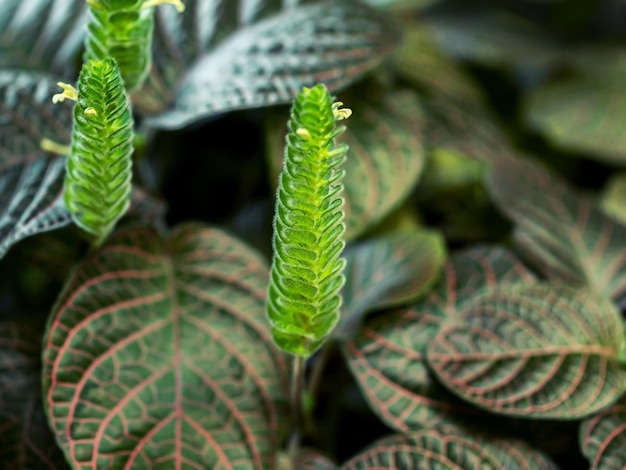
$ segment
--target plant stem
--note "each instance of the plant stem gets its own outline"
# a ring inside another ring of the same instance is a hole
[[[302,356],[297,355],[293,357],[291,384],[291,399],[293,422],[292,429],[292,433],[289,445],[289,454],[295,457],[295,455],[299,449],[303,430],[304,420],[302,397],[305,387],[305,363],[306,359]]]

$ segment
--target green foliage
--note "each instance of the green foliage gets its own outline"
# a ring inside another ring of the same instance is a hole
[[[621,470],[626,467],[626,250],[624,154],[624,1],[567,2],[416,0],[199,0],[176,1],[156,0],[1,0],[0,5],[0,467],[17,470],[219,468],[264,470],[473,469]],[[344,133],[338,125],[334,95],[355,110]]]
[[[274,339],[280,348],[292,354],[308,356],[317,350],[339,320],[341,300],[340,291],[345,281],[343,273],[346,261],[340,257],[345,245],[345,228],[342,192],[344,171],[341,167],[348,149],[346,145],[336,145],[335,140],[345,128],[335,124],[347,110],[338,109],[342,103],[333,101],[325,86],[317,85],[312,88],[304,88],[294,101],[288,128],[283,169],[279,176],[272,243],[274,252],[268,296],[267,309]]]
[[[134,133],[130,104],[126,95],[119,69],[112,58],[100,61],[93,61],[84,65],[79,76],[77,100],[74,110],[74,121],[71,148],[67,163],[64,192],[65,203],[75,223],[82,229],[96,237],[96,242],[100,243],[111,231],[130,206],[133,143]]]

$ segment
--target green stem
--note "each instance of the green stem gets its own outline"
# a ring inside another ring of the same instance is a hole
[[[293,421],[292,424],[292,433],[289,445],[289,454],[294,458],[300,447],[300,444],[303,431],[304,419],[302,395],[305,389],[305,370],[306,359],[302,356],[293,356],[292,374],[291,379],[291,391],[290,396],[291,400]]]

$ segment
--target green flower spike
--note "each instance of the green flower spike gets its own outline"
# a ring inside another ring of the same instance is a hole
[[[274,252],[268,294],[267,312],[275,342],[283,350],[297,356],[309,356],[320,346],[339,320],[341,300],[340,291],[345,281],[343,273],[345,260],[340,257],[345,245],[344,235],[345,231],[342,191],[344,171],[339,167],[345,160],[348,146],[335,144],[335,140],[346,128],[336,125],[337,121],[348,117],[352,111],[340,108],[341,103],[334,103],[325,86],[318,85],[312,88],[304,88],[293,103],[282,171],[279,177],[274,220],[273,245]]]
[[[101,60],[111,57],[115,59],[120,69],[127,90],[131,92],[139,88],[146,78],[151,67],[152,55],[151,47],[154,27],[154,6],[168,3],[174,5],[180,13],[184,10],[184,5],[181,0],[86,0],[91,9],[87,28],[88,32],[86,39],[84,61]]]
[[[99,245],[111,231],[119,219],[129,207],[131,191],[133,138],[133,121],[129,102],[118,67],[113,59],[101,60],[84,64],[79,77],[77,90],[70,85],[60,84],[64,92],[53,97],[54,102],[62,101],[61,97],[75,100],[72,140],[66,167],[64,197],[65,203],[75,223],[83,230],[95,236],[95,245]]]

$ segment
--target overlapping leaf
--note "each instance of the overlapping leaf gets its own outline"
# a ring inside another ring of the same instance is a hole
[[[408,303],[427,291],[438,278],[445,261],[445,244],[443,239],[437,232],[423,230],[401,232],[367,240],[347,248],[343,255],[346,260],[345,274],[346,280],[342,293],[342,319],[333,334],[337,336],[350,336],[360,323],[362,315],[370,311]]]
[[[28,325],[23,323],[4,321],[0,323],[0,460],[4,470],[59,470],[68,468],[61,451],[56,445],[45,418],[41,400],[40,380],[41,368],[41,333],[32,327],[32,317]]]
[[[615,402],[626,389],[626,371],[621,370],[616,358],[625,341],[621,317],[609,300],[598,296],[589,290],[554,284],[543,283],[532,285],[516,285],[497,288],[466,303],[453,322],[448,323],[427,346],[427,361],[439,379],[453,392],[467,401],[496,413],[522,417],[572,419],[587,416]]]
[[[302,449],[298,454],[295,459],[293,468],[299,470],[337,470],[338,467],[327,457],[320,453],[312,449]]]
[[[151,126],[166,128],[177,128],[210,115],[236,109],[250,108],[290,102],[303,86],[311,86],[321,81],[333,92],[351,83],[357,78],[379,64],[381,60],[398,42],[397,26],[389,22],[383,13],[356,1],[322,2],[290,8],[236,32],[197,60],[176,89],[172,109],[146,119]],[[136,95],[144,102],[155,94],[146,89]],[[158,108],[158,102],[163,100],[157,98],[154,104],[142,105],[142,101],[136,101],[141,108]],[[210,43],[211,29],[206,29],[201,36],[205,44]],[[147,87],[158,88],[149,78]],[[257,15],[249,14],[249,23]],[[182,53],[177,59],[184,61]],[[244,2],[250,5],[259,2]]]
[[[562,81],[558,81],[540,86],[527,96],[525,114],[529,125],[543,133],[558,146],[578,152],[588,152],[591,157],[613,164],[626,165],[626,106],[624,106],[623,77],[626,70],[626,60],[623,56],[621,62],[615,62],[612,70],[603,69],[603,73],[598,76],[585,74]]]
[[[61,198],[63,183],[64,159],[47,156],[40,148],[40,141],[45,138],[68,143],[71,126],[71,106],[64,103],[53,106],[50,100],[52,95],[58,88],[50,76],[10,70],[0,70],[0,258],[16,242],[28,236],[68,225],[71,220]]]
[[[421,29],[417,28],[408,35],[404,44],[394,55],[393,65],[398,74],[411,83],[422,93],[426,117],[422,132],[429,148],[452,150],[489,163],[512,153],[510,146],[499,128],[497,123],[486,105],[484,97],[479,87],[459,65],[439,51]]]
[[[341,466],[341,470],[415,470],[427,468],[435,468],[445,470],[470,469],[493,470],[555,470],[559,468],[549,459],[520,441],[499,439],[476,434],[471,435],[451,428],[418,431],[403,435],[394,435],[377,441],[364,451]]]
[[[344,180],[344,192],[347,230],[346,235],[348,240],[353,239],[378,222],[405,199],[418,181],[425,162],[424,146],[421,136],[423,117],[419,100],[410,90],[397,90],[377,98],[363,99],[351,94],[340,95],[339,99],[348,107],[358,104],[353,110],[353,114],[346,123],[347,129],[340,140],[350,146],[344,166],[346,173]],[[271,153],[274,175],[281,169],[284,150],[284,131],[286,119],[276,117],[273,127],[270,131]]]
[[[0,68],[17,68],[54,73],[68,80],[75,78],[77,56],[83,44],[84,28],[86,21],[87,3],[83,0],[1,0],[0,5]]]
[[[436,336],[442,322],[447,319],[454,319],[474,297],[481,295],[503,285],[533,282],[533,277],[514,256],[500,248],[479,247],[453,255],[444,270],[444,276],[425,300],[410,308],[406,308],[366,322],[354,339],[346,344],[345,351],[349,366],[371,407],[388,426],[403,432],[423,428],[449,419],[451,410],[458,415],[466,409],[451,403],[428,371],[424,356],[426,346],[429,340]]]
[[[589,201],[577,194],[555,175],[544,168],[528,160],[502,160],[493,166],[488,183],[494,202],[516,225],[515,238],[520,250],[550,278],[564,280],[570,283],[589,286],[603,296],[618,298],[626,293],[626,227],[607,216]]]
[[[583,454],[588,458],[592,470],[623,470],[626,460],[626,397],[624,397],[614,405],[583,421],[580,430],[580,443]]]
[[[136,228],[115,232],[101,249],[82,262],[70,277],[52,315],[44,345],[44,390],[50,422],[68,459],[81,469],[165,466],[171,467],[208,468],[235,467],[261,469],[273,468],[278,435],[287,417],[280,409],[284,399],[285,371],[284,357],[274,348],[265,319],[265,301],[268,267],[260,256],[220,230],[189,225],[178,228],[163,242],[153,229]]]

